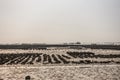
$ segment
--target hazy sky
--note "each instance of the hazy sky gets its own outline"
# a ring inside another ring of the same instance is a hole
[[[120,0],[0,0],[0,43],[50,43],[55,43],[72,42],[76,41],[85,42],[120,42]]]

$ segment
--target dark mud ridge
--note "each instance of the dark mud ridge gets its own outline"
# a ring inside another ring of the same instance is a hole
[[[20,64],[24,65],[27,64],[32,64],[30,65],[39,63],[44,64],[120,64],[120,60],[117,59],[120,59],[120,54],[106,54],[108,55],[99,54],[95,55],[97,54],[90,52],[68,52],[65,54],[52,54],[36,53],[21,53],[11,54],[13,53],[6,54],[2,53],[4,54],[0,54],[0,65],[15,65]]]

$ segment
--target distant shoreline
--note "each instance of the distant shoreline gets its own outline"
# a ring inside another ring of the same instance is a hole
[[[77,49],[87,48],[94,49],[107,49],[116,50],[120,50],[120,45],[115,45],[109,44],[111,45],[101,44],[85,44],[87,45],[79,44],[3,44],[5,45],[1,44],[3,45],[0,44],[0,49],[47,49],[49,47],[67,47]]]

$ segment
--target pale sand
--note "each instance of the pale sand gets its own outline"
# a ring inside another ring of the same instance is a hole
[[[25,80],[25,76],[31,76],[31,80],[120,80],[120,65],[80,65],[78,66],[13,66],[9,67],[5,66],[0,66],[0,79],[7,80]]]

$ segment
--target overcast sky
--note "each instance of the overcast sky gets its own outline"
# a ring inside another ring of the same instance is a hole
[[[74,42],[79,41],[82,42],[120,42],[120,0],[0,0],[0,43],[53,43]]]

